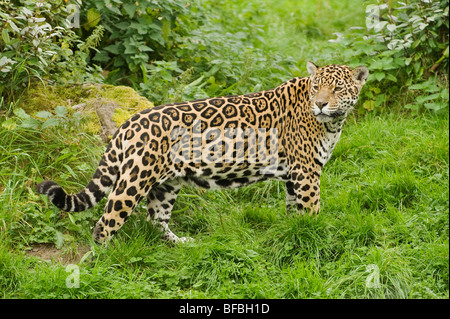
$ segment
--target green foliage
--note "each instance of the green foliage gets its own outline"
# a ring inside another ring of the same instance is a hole
[[[66,24],[66,20],[72,12],[63,4],[62,0],[40,1],[17,0],[9,2],[0,2],[0,31],[1,35],[0,48],[0,94],[6,103],[14,101],[24,89],[30,86],[31,81],[38,80],[45,82],[82,82],[87,80],[96,81],[101,81],[101,77],[97,74],[102,70],[94,65],[88,65],[89,51],[97,45],[103,34],[103,27],[96,28],[83,42]]]
[[[103,83],[102,69],[97,65],[92,63],[90,59],[91,50],[95,50],[103,37],[104,30],[103,26],[99,25],[94,28],[91,33],[86,39],[82,40],[72,31],[67,31],[68,35],[61,39],[61,45],[57,56],[53,56],[56,62],[56,73],[58,76],[56,80],[58,84],[92,82]]]
[[[222,4],[208,2],[191,4],[180,1],[147,1],[119,0],[112,6],[106,2],[94,1],[84,1],[81,9],[82,23],[89,31],[92,19],[105,28],[105,35],[97,53],[93,56],[93,60],[101,65],[108,73],[106,81],[110,83],[120,83],[132,86],[157,104],[217,95],[252,92],[286,80],[286,73],[295,68],[295,62],[279,53],[268,54],[254,47],[253,40],[244,32],[238,31],[231,25],[217,23],[227,13],[214,7]],[[263,40],[263,30],[250,20],[245,30],[259,30],[258,42]],[[263,69],[265,77],[258,76]]]
[[[8,101],[13,99],[15,91],[22,89],[29,84],[32,78],[42,78],[53,69],[52,62],[52,57],[56,54],[59,49],[58,45],[53,42],[53,38],[62,35],[63,29],[60,27],[52,27],[43,16],[44,13],[50,14],[49,9],[35,4],[31,9],[25,6],[21,7],[17,7],[12,4],[7,3],[0,3],[1,42],[0,47],[1,56],[0,61],[0,94],[5,96]]]
[[[110,71],[108,77],[109,81],[120,81],[130,85],[140,82],[150,69],[153,61],[167,61],[169,57],[173,57],[175,49],[183,41],[182,36],[186,35],[186,30],[183,21],[187,18],[183,15],[187,12],[186,4],[179,1],[143,1],[121,0],[115,1],[113,5],[108,2],[88,0],[83,2],[81,9],[81,22],[86,30],[90,30],[93,24],[101,24],[105,29],[105,34],[100,49],[92,59]]]
[[[355,28],[345,33],[339,33],[337,39],[331,41],[336,45],[342,48],[342,56],[353,65],[363,64],[367,66],[371,73],[367,84],[368,88],[363,92],[362,99],[364,99],[363,109],[368,111],[381,110],[392,105],[401,96],[405,108],[417,111],[424,108],[436,111],[448,108],[449,96],[448,92],[449,52],[448,36],[449,28],[449,6],[447,0],[435,1],[426,1],[414,0],[406,3],[385,1],[380,4],[369,4],[366,8],[366,26],[368,30],[361,28]]]
[[[37,130],[44,130],[50,127],[54,127],[63,125],[67,127],[69,125],[79,125],[80,120],[81,118],[79,113],[75,113],[73,117],[70,121],[67,118],[67,109],[63,106],[57,106],[55,109],[55,115],[47,111],[40,111],[36,113],[35,117],[33,117],[28,114],[21,108],[15,108],[14,113],[15,117],[11,117],[3,122],[2,125],[5,128],[9,130],[15,130],[17,127],[26,128]]]

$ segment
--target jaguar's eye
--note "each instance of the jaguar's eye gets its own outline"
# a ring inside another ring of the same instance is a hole
[[[319,86],[315,84],[313,84],[312,88],[314,91],[318,91],[319,90]]]
[[[333,89],[333,93],[337,93],[343,91],[344,89],[344,87],[338,86],[337,86]]]

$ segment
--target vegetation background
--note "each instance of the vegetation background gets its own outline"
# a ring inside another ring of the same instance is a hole
[[[239,0],[156,1],[106,0],[62,1],[0,0],[0,298],[449,298],[449,176],[448,1],[272,0]],[[104,203],[86,212],[73,214],[60,212],[34,192],[34,186],[44,178],[57,180],[66,190],[74,192],[82,188],[91,177],[105,147],[98,137],[82,131],[83,118],[60,105],[52,111],[25,112],[22,106],[24,94],[38,83],[53,87],[91,82],[130,86],[156,105],[211,96],[248,93],[274,87],[294,76],[306,76],[306,61],[324,64],[366,65],[371,73],[356,110],[349,118],[340,141],[322,176],[321,214],[317,219],[289,214],[285,211],[283,183],[271,181],[233,190],[207,192],[189,188],[182,191],[176,203],[171,224],[175,233],[194,237],[194,242],[172,247],[160,241],[160,234],[145,222],[145,208],[143,204],[107,248],[94,245],[90,240],[91,228],[102,214]]]

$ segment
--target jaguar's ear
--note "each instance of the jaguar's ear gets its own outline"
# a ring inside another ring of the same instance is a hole
[[[359,66],[352,70],[352,76],[354,80],[361,83],[362,84],[364,84],[369,74],[369,71],[367,67],[363,66]]]
[[[315,75],[317,70],[319,67],[315,64],[312,62],[308,61],[307,64],[307,70],[310,75],[310,76],[314,76]]]

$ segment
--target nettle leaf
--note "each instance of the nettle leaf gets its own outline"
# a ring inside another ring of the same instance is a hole
[[[110,60],[111,58],[109,56],[107,52],[101,51],[99,52],[97,52],[93,58],[94,61],[103,62],[111,61]]]
[[[384,101],[385,103],[385,94],[380,94],[379,96],[378,94],[374,102],[375,107],[376,107],[380,106]]]
[[[116,27],[121,30],[126,30],[130,27],[130,23],[126,21],[125,21],[115,24],[115,28]],[[118,38],[119,35],[121,35],[121,33],[118,33],[116,37],[115,35],[115,38]]]
[[[134,54],[138,53],[135,46],[130,45],[126,45],[125,48],[124,53],[127,54]]]
[[[147,31],[147,26],[143,24],[137,22],[133,22],[130,24],[130,28],[134,29],[139,33],[137,34],[143,35],[147,34],[148,30]]]
[[[413,90],[424,90],[427,92],[435,92],[439,91],[439,89],[435,84],[430,82],[431,81],[426,81],[421,83],[420,83],[409,86],[408,89]]]
[[[116,15],[122,16],[122,15],[121,11],[117,8],[117,4],[112,4],[110,0],[105,0],[105,8],[113,13],[118,14]],[[118,1],[113,1],[116,2]]]
[[[104,47],[104,50],[116,55],[119,54],[119,48],[120,44],[118,43],[116,44],[114,44]]]
[[[145,45],[139,45],[139,51],[144,52],[150,52],[154,51],[153,49]]]
[[[17,108],[14,110],[14,114],[21,119],[26,119],[30,118],[30,114],[29,116],[22,108]]]
[[[24,128],[37,129],[38,129],[40,125],[40,121],[39,121],[36,119],[30,117],[26,119],[25,119],[20,126]]]
[[[425,103],[424,106],[427,109],[432,110],[436,112],[442,109],[448,108],[448,104],[442,103],[433,102],[429,103]]]
[[[393,75],[391,74],[387,74],[386,79],[387,79],[396,83],[397,82],[397,78]]]
[[[162,72],[161,73],[162,78],[168,82],[172,81],[172,74],[164,71]]]
[[[41,128],[44,129],[51,127],[54,127],[59,125],[59,120],[55,118],[51,118],[49,119],[43,123]]]
[[[136,10],[136,6],[135,3],[128,3],[123,6],[124,11],[127,13],[130,18],[133,18],[135,14]]]
[[[65,117],[67,114],[67,108],[64,106],[56,106],[55,111],[56,116],[61,117]]]
[[[377,72],[378,73],[374,73],[373,76],[377,81],[382,81],[385,77],[386,76],[385,73]]]
[[[40,118],[47,119],[51,118],[53,116],[52,113],[51,113],[47,111],[41,111],[37,113],[36,114],[35,116]]]
[[[407,104],[403,106],[405,107],[403,108],[414,110],[412,111],[416,111],[420,109],[420,105],[416,104]]]
[[[150,38],[156,41],[158,44],[163,45],[165,44],[165,41],[161,33],[154,32],[150,34]]]
[[[434,100],[440,97],[440,93],[434,93],[436,94],[426,95],[428,96],[421,95],[416,98],[417,103],[421,104],[427,101]]]

